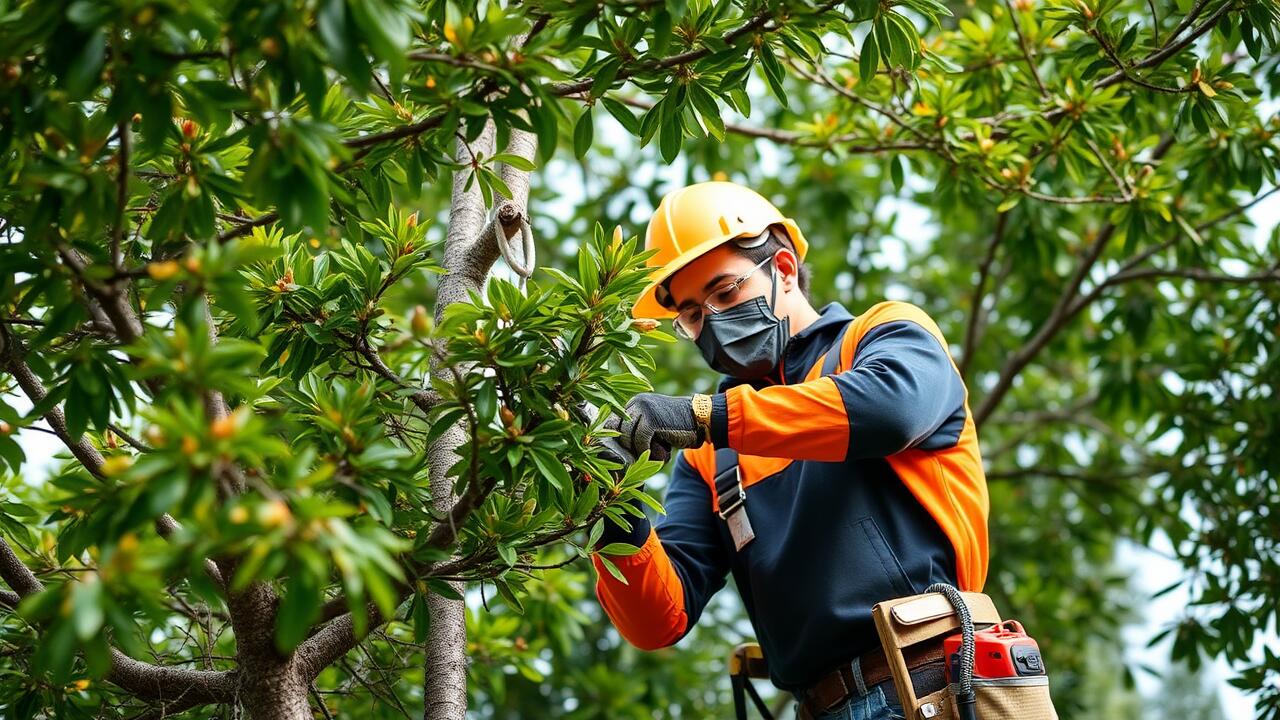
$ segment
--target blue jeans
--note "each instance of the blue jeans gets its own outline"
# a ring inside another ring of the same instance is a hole
[[[869,688],[868,694],[862,697],[853,696],[844,703],[816,717],[815,720],[901,720],[904,716],[902,707],[896,703],[889,704],[880,685]]]

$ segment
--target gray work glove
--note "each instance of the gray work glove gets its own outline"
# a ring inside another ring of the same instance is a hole
[[[688,396],[673,397],[654,393],[642,393],[633,397],[626,407],[626,417],[610,416],[603,426],[619,432],[618,442],[626,449],[637,455],[648,450],[652,459],[664,462],[669,459],[673,449],[697,447],[704,442],[692,408],[692,398]]]

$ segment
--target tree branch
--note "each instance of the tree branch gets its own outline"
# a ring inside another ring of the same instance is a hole
[[[970,304],[970,315],[966,330],[961,361],[958,369],[962,378],[967,376],[976,347],[983,308],[987,279],[997,250],[1003,239],[1008,217],[1008,212],[997,214],[996,224],[984,258],[979,266],[979,276],[973,291]]]
[[[33,405],[39,405],[47,396],[47,391],[31,369],[21,358],[22,349],[16,338],[8,336],[4,329],[0,327],[0,367],[14,377],[20,388]],[[102,468],[104,457],[85,434],[73,439],[70,433],[62,409],[55,405],[43,415],[55,434],[87,471],[96,477],[103,478]],[[154,522],[158,535],[167,539],[181,529],[181,525],[166,513]],[[204,561],[206,573],[220,586],[224,586],[222,575],[214,563],[208,559]]]
[[[235,672],[195,670],[158,666],[133,659],[112,647],[111,654],[112,667],[106,676],[107,680],[143,700],[164,702],[168,699],[193,703],[185,707],[203,704],[231,702],[234,698],[237,679]],[[34,574],[17,556],[7,542],[0,538],[0,576],[15,592],[16,597],[4,596],[6,602],[38,593],[44,590],[44,586]]]
[[[377,607],[371,604],[366,607],[366,633],[357,634],[354,621],[351,612],[346,612],[336,617],[297,647],[295,655],[299,670],[308,682],[315,679],[324,669],[345,655],[367,636],[368,632],[386,622]]]
[[[1074,315],[1071,310],[1079,289],[1106,248],[1116,229],[1113,223],[1108,222],[1101,230],[1080,261],[1047,319],[1029,341],[1012,354],[1002,369],[995,385],[986,395],[974,415],[975,423],[980,426],[990,415],[1012,385],[1015,378],[1056,335]],[[1173,145],[1174,135],[1166,135],[1153,151],[1152,159],[1157,160],[1163,157]]]
[[[1040,90],[1041,98],[1049,98],[1050,94],[1038,72],[1038,68],[1031,54],[1027,40],[1022,31],[1018,18],[1018,14],[1010,0],[1004,0],[1011,22],[1017,36],[1023,56]]]

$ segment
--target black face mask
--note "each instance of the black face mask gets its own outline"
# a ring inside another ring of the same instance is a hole
[[[712,369],[735,378],[745,380],[756,380],[770,375],[778,368],[790,336],[788,319],[779,319],[770,307],[776,298],[776,277],[771,269],[771,300],[767,303],[762,295],[717,313],[707,315],[696,343],[704,358]]]

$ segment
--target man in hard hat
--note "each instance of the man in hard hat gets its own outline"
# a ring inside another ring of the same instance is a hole
[[[623,637],[642,650],[675,644],[693,627],[707,603],[732,572],[775,686],[795,694],[803,718],[893,718],[903,713],[872,620],[871,607],[882,600],[922,593],[933,582],[947,582],[964,590],[981,591],[987,571],[987,489],[967,392],[938,327],[922,309],[903,302],[882,302],[855,317],[837,302],[816,310],[807,298],[806,242],[800,228],[761,195],[733,182],[702,182],[664,196],[646,229],[651,281],[632,308],[637,318],[672,318],[677,334],[695,343],[708,365],[725,375],[716,394],[673,397],[647,392],[628,403],[626,417],[609,419],[625,448],[661,459],[678,452],[664,501],[666,513],[655,525],[636,517],[626,529],[608,521],[599,546],[618,541],[639,547],[639,553],[609,557],[628,582],[615,580],[596,554],[598,599]],[[916,691],[920,696],[943,687],[941,648],[925,647],[907,653]]]

